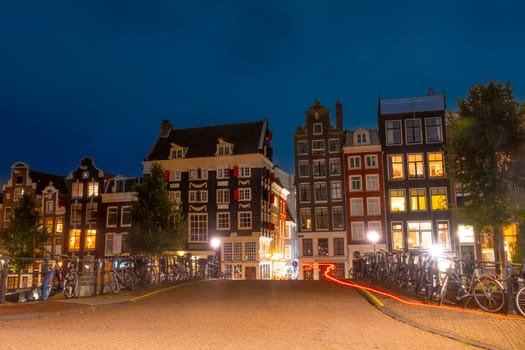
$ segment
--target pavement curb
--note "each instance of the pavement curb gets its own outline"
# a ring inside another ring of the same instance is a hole
[[[386,306],[378,297],[365,290],[358,289],[359,294],[363,296],[369,303],[383,313],[391,318],[427,332],[435,334],[467,344],[483,349],[492,350],[501,350],[501,349],[488,344],[484,343],[449,332],[424,325],[406,318],[400,315]]]

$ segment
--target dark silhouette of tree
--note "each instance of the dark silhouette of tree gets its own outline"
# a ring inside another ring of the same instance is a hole
[[[480,85],[471,88],[467,99],[458,99],[459,115],[449,119],[449,136],[446,148],[450,176],[458,186],[458,190],[466,194],[464,207],[458,208],[457,213],[467,224],[471,224],[477,232],[483,232],[493,237],[495,258],[498,274],[501,270],[499,263],[504,261],[503,238],[503,227],[509,223],[513,217],[512,206],[509,200],[510,193],[521,181],[513,170],[513,164],[519,157],[520,150],[525,144],[525,118],[520,105],[514,98],[511,84],[491,81],[485,86]]]
[[[28,258],[43,257],[45,254],[44,246],[48,239],[49,235],[45,227],[41,223],[41,218],[40,205],[32,191],[26,191],[19,200],[17,206],[13,208],[13,213],[8,226],[0,231],[1,238],[4,243],[7,253],[20,268],[30,264],[29,260],[24,261],[18,258]]]
[[[151,173],[144,176],[143,181],[135,187],[137,199],[132,206],[132,228],[128,235],[128,243],[132,253],[153,254],[157,254],[168,251],[181,250],[185,248],[187,233],[186,226],[186,221],[181,211],[182,209],[180,203],[176,203],[170,198],[166,182],[163,169],[159,164],[156,163],[151,166]]]

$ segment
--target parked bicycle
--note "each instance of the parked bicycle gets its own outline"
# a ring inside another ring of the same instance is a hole
[[[123,287],[129,290],[135,290],[136,282],[134,274],[131,268],[131,262],[126,260],[122,261],[115,259],[112,264],[112,268],[108,272],[108,281],[109,286],[113,293],[118,294],[121,288]]]
[[[515,305],[516,309],[521,315],[525,316],[525,258],[521,265],[521,269],[519,273],[513,274],[511,276],[510,283],[512,283],[512,290],[515,291],[514,300]]]
[[[52,293],[60,289],[66,298],[72,298],[76,296],[79,285],[79,276],[75,265],[72,260],[68,260],[67,256],[57,256],[51,268],[48,272],[44,280],[42,287],[42,291],[41,300],[46,301]]]
[[[453,263],[447,271],[442,284],[439,297],[439,304],[452,303],[458,304],[465,301],[465,305],[473,298],[478,306],[482,309],[489,312],[497,312],[501,310],[505,303],[505,296],[503,284],[492,274],[483,272],[481,267],[478,263],[474,262],[467,264],[461,259],[455,258]],[[471,273],[463,274],[463,270],[471,268]]]

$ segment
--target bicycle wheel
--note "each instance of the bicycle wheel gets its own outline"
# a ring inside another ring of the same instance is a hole
[[[130,290],[134,290],[136,285],[135,284],[135,280],[131,272],[131,271],[127,270],[127,269],[122,271],[123,283],[126,289]]]
[[[525,316],[525,286],[524,286],[517,292],[515,302],[516,308],[521,315]]]
[[[76,271],[70,271],[65,275],[64,280],[63,292],[66,299],[75,297],[79,284],[79,279],[78,272]]]
[[[471,291],[478,306],[482,309],[489,312],[498,312],[503,308],[505,301],[504,289],[501,283],[493,278],[486,276],[482,276],[477,279],[472,285],[473,291]]]
[[[116,276],[116,272],[114,270],[110,270],[109,272],[108,270],[108,278],[107,282],[109,286],[113,293],[118,294],[120,289],[120,287]]]

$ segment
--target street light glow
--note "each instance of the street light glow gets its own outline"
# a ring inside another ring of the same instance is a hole
[[[212,247],[212,248],[217,249],[220,245],[220,239],[216,237],[211,239],[210,243]]]
[[[370,231],[367,236],[369,241],[373,243],[374,244],[378,242],[379,238],[379,234],[375,231]]]

